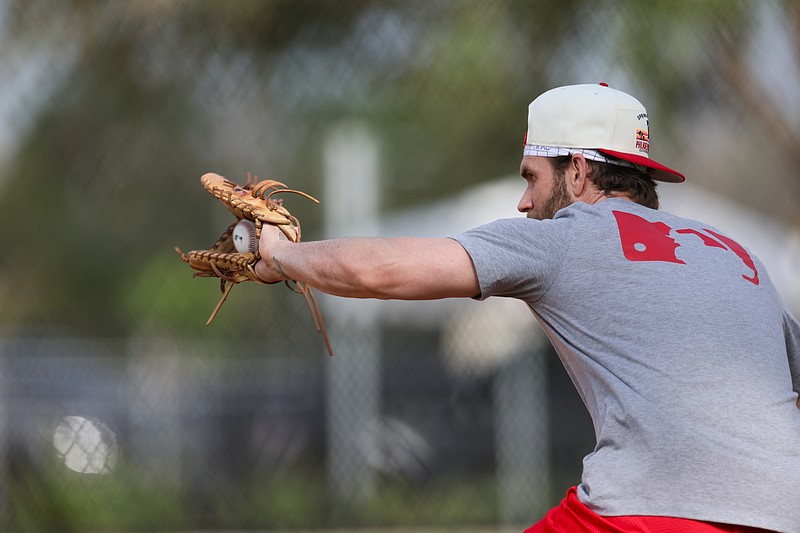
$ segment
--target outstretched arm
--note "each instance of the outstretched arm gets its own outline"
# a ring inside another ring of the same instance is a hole
[[[422,300],[452,297],[473,297],[479,294],[479,285],[470,257],[458,242],[447,238],[353,238],[294,243],[287,240],[277,228],[263,227],[258,250],[262,259],[256,266],[256,274],[267,283],[290,279],[300,281],[329,294],[346,297],[411,300]]]

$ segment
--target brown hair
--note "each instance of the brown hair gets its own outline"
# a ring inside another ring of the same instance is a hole
[[[656,182],[646,173],[633,168],[625,167],[611,163],[587,160],[588,168],[588,177],[597,189],[606,194],[615,193],[624,193],[637,203],[653,209],[659,209],[659,202]],[[571,159],[572,155],[549,158],[555,172],[563,176]]]

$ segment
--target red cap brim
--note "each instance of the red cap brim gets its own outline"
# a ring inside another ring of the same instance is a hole
[[[598,151],[619,159],[649,168],[655,171],[650,175],[655,180],[674,183],[680,183],[685,181],[685,176],[681,173],[657,162],[647,157],[627,153],[604,149],[598,149]]]

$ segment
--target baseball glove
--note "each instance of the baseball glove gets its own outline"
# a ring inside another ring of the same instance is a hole
[[[233,237],[235,227],[240,220],[250,220],[255,227],[256,241],[260,236],[262,227],[266,224],[277,226],[290,241],[299,243],[301,236],[300,222],[283,205],[282,199],[273,199],[274,195],[282,193],[298,194],[316,203],[320,202],[304,192],[287,188],[285,184],[272,180],[260,180],[249,177],[246,185],[240,186],[214,173],[207,173],[199,179],[205,189],[224,204],[237,218],[209,249],[192,251],[185,253],[175,247],[182,260],[190,265],[196,277],[215,277],[220,279],[221,297],[207,321],[207,325],[211,323],[228,296],[234,285],[246,281],[265,283],[255,274],[255,266],[260,258],[258,250],[243,253],[236,250]],[[318,304],[311,288],[302,282],[290,280],[285,283],[292,290],[303,295],[312,315],[316,329],[322,336],[329,354],[333,354]]]

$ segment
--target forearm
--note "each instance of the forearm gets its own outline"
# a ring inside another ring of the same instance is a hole
[[[322,241],[293,243],[287,241],[276,242],[258,268],[261,275],[300,281],[327,293],[344,297],[412,300],[451,297],[471,297],[478,293],[478,287],[471,261],[459,243],[448,239],[386,238],[351,238]]]

